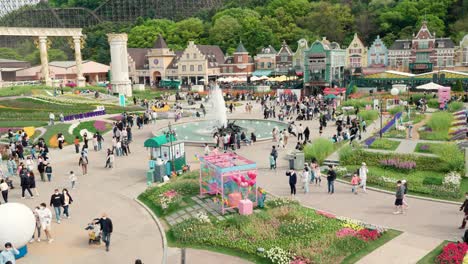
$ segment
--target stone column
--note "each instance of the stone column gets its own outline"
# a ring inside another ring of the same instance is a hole
[[[108,34],[108,40],[110,45],[111,59],[111,81],[110,81],[114,93],[121,93],[127,96],[132,96],[131,82],[129,79],[128,54],[127,51],[127,34]]]
[[[82,72],[82,64],[81,45],[81,36],[73,36],[73,40],[75,53],[75,59],[77,72],[76,70],[77,79],[76,81],[77,83],[77,87],[85,87],[86,83],[84,82],[86,82]]]
[[[39,39],[39,48],[40,52],[41,68],[42,78],[44,79],[46,87],[47,86],[52,86],[52,81],[50,77],[49,70],[48,60],[47,43],[47,37],[45,36],[40,36]]]

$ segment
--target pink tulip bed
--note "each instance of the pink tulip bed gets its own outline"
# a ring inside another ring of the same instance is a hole
[[[82,122],[74,129],[73,134],[80,137],[81,140],[81,138],[80,131],[84,129],[88,130],[89,132],[94,133],[99,132],[100,134],[104,134],[112,129],[112,124],[108,122],[98,120],[96,121],[88,121]],[[88,135],[89,139],[90,138],[94,135]]]
[[[176,247],[191,247],[217,251],[226,251],[255,263],[285,263],[289,264],[328,263],[354,263],[361,257],[400,234],[399,232],[337,217],[333,214],[304,207],[297,202],[289,199],[281,199],[267,198],[264,208],[259,208],[252,214],[247,216],[238,214],[236,208],[234,213],[228,213],[228,217],[220,219],[211,213],[204,217],[197,215],[171,225],[167,224],[166,232],[169,238],[169,245]],[[181,175],[160,187],[150,188],[139,196],[139,199],[155,212],[163,221],[170,215],[174,215],[192,205],[193,199],[200,191],[200,184],[198,180],[198,172],[192,172]],[[216,195],[204,194],[203,200],[211,200],[215,204],[224,202]]]

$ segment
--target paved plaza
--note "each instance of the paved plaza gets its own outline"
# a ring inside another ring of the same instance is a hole
[[[42,202],[49,202],[50,196],[55,188],[70,187],[68,181],[68,173],[71,169],[79,175],[77,189],[70,192],[75,201],[71,206],[71,219],[63,220],[61,224],[53,224],[52,234],[56,240],[51,244],[44,242],[29,244],[29,255],[17,262],[21,264],[80,263],[132,263],[136,258],[140,258],[146,263],[160,263],[163,255],[161,234],[149,213],[134,200],[146,187],[146,173],[149,154],[143,146],[143,142],[159,130],[167,126],[169,120],[158,120],[156,124],[145,126],[140,130],[133,128],[134,140],[130,146],[132,153],[127,157],[116,157],[116,166],[112,169],[104,169],[105,153],[90,151],[89,158],[89,174],[82,177],[78,164],[79,155],[74,153],[73,145],[66,147],[62,150],[54,149],[50,151],[51,163],[54,169],[53,179],[51,183],[38,182],[39,198],[20,200],[20,191],[16,189],[10,192],[10,202],[20,202],[32,207]],[[335,195],[329,196],[326,191],[326,180],[324,179],[321,186],[311,186],[310,193],[304,195],[299,187],[297,199],[304,205],[330,212],[339,215],[357,219],[373,224],[404,231],[404,234],[365,257],[360,263],[375,263],[374,259],[388,259],[384,263],[412,263],[426,254],[445,239],[455,239],[461,236],[461,232],[457,229],[462,218],[458,205],[417,199],[408,199],[410,207],[405,215],[392,215],[394,194],[370,191],[366,194],[352,195],[350,185],[337,183]],[[269,157],[272,141],[258,142],[251,146],[243,146],[237,153],[257,162],[259,170],[258,183],[276,196],[289,196],[288,180],[285,174],[287,167],[286,155],[293,149],[297,141],[291,136],[286,149],[279,149],[278,170],[269,170]],[[103,246],[88,246],[86,223],[106,212],[115,224],[110,251],[106,253]],[[204,251],[188,250],[185,256],[188,263],[208,263],[202,259],[224,259],[223,263],[245,263],[245,261],[232,257]],[[203,147],[194,147],[186,146],[186,158],[194,171],[199,167],[193,156],[203,152]],[[245,114],[243,107],[239,107],[229,118],[262,117],[259,104],[255,104],[253,116]],[[318,120],[299,122],[311,129],[311,140],[318,137]],[[180,263],[180,252],[170,248],[167,263]],[[324,129],[323,137],[330,137],[337,130],[333,124]],[[109,146],[112,137],[108,133],[105,137],[104,150]],[[407,254],[406,261],[396,257],[401,254]],[[194,118],[185,118],[180,122],[190,122]],[[200,207],[190,209],[186,216]],[[373,126],[369,126],[370,132],[377,129]],[[199,206],[203,206],[203,202],[197,202]],[[178,221],[175,215],[170,218]]]

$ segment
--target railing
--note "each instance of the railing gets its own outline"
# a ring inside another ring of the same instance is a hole
[[[76,120],[93,117],[104,115],[106,114],[106,111],[104,110],[98,110],[100,111],[96,111],[84,113],[72,115],[66,116],[64,117],[64,121],[69,121]]]
[[[399,112],[379,131],[378,135],[386,133],[389,130],[394,126],[395,126],[396,121],[401,117],[403,113],[401,112]],[[364,141],[365,145],[369,147],[377,138],[377,136],[375,135],[369,138]]]
[[[19,86],[35,86],[43,84],[40,82],[42,81],[18,81],[14,82],[0,82],[0,88]]]

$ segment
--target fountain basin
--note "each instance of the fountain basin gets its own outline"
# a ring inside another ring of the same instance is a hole
[[[214,144],[213,134],[215,130],[216,124],[216,120],[201,120],[199,121],[193,121],[189,122],[172,124],[172,129],[175,130],[177,139],[193,145],[202,145],[205,143]],[[287,129],[288,124],[282,122],[269,120],[255,119],[229,119],[228,122],[235,122],[236,125],[240,126],[250,140],[250,135],[253,131],[257,137],[257,141],[272,140],[272,131],[275,126],[280,130]],[[162,131],[167,130],[167,127],[162,129],[157,133],[162,135]]]

